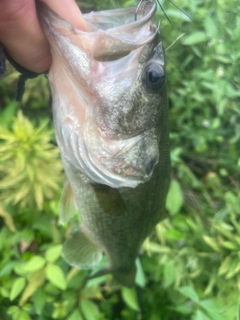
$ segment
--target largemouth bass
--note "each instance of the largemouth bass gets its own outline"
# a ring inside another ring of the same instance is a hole
[[[69,264],[88,270],[98,265],[104,252],[108,259],[108,264],[101,274],[110,272],[124,286],[133,286],[135,276],[135,261],[142,243],[151,232],[159,220],[163,218],[166,195],[168,190],[170,169],[168,127],[168,106],[163,47],[155,21],[156,5],[154,1],[143,1],[138,9],[136,22],[135,17],[136,7],[98,12],[84,15],[88,28],[87,32],[76,29],[41,2],[38,6],[39,19],[50,44],[53,62],[49,74],[49,78],[53,102],[53,112],[56,136],[67,179],[62,193],[60,218],[63,223],[67,222],[73,211],[71,200],[71,193],[81,216],[80,230],[66,241],[63,247],[63,256]]]

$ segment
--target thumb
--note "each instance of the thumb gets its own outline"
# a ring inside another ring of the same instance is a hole
[[[37,16],[36,8],[34,0],[0,0],[0,41],[7,53],[19,64],[29,70],[39,73],[48,70],[51,64],[51,56],[48,42],[41,29]],[[43,0],[50,8],[58,13],[62,17],[70,22],[76,27],[82,29],[86,29],[86,24],[78,7],[74,0]]]

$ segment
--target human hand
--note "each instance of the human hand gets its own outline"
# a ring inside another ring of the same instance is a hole
[[[23,67],[33,72],[40,73],[48,70],[51,64],[51,57],[49,45],[47,40],[41,29],[37,16],[35,4],[35,0],[0,0],[0,42],[10,57]],[[82,30],[86,30],[86,23],[75,1],[73,0],[41,0],[44,2],[53,10],[63,18],[70,22],[74,26]]]

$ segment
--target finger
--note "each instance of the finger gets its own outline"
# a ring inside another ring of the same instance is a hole
[[[87,30],[87,25],[78,6],[74,0],[61,0],[61,4],[59,4],[59,0],[41,0],[44,2],[54,11],[60,16],[71,23],[74,26],[79,29],[83,30]]]
[[[40,73],[49,69],[51,62],[51,56],[48,42],[44,35],[38,22],[35,4],[34,0],[0,0],[0,41],[9,55],[19,64],[29,70]],[[54,10],[64,18],[69,20],[74,26],[85,29],[85,22],[80,11],[73,0],[63,0],[59,1],[51,0],[45,0],[45,2]]]
[[[35,6],[34,0],[0,0],[0,40],[6,51],[12,58],[22,66],[30,70],[37,72],[41,72],[47,69],[51,62],[51,57],[48,43],[43,34],[38,21]]]

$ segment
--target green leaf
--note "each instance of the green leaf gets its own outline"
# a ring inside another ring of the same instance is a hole
[[[21,309],[20,308],[16,306],[13,306],[8,309],[7,313],[11,315],[13,320],[31,320],[31,319],[26,311]]]
[[[137,300],[136,289],[134,288],[129,289],[124,287],[123,289],[122,287],[122,295],[123,299],[128,306],[134,310],[139,311],[139,308]]]
[[[12,315],[18,312],[19,312],[19,307],[15,306],[11,306],[10,308],[9,306],[7,313],[10,315]]]
[[[16,232],[16,228],[14,224],[13,218],[12,217],[4,208],[0,203],[0,217],[2,217],[3,218],[6,225],[9,229],[12,232]]]
[[[193,320],[212,320],[212,319],[208,317],[205,313],[200,310],[197,310],[193,317]]]
[[[65,300],[66,301],[56,302],[53,304],[54,308],[52,314],[52,318],[55,319],[60,319],[64,318],[65,319],[68,313],[68,309],[69,301]]]
[[[191,305],[185,303],[181,305],[180,305],[175,308],[174,309],[180,313],[182,314],[186,314],[186,315],[191,313],[192,311]]]
[[[171,215],[174,215],[179,212],[179,211],[183,204],[184,200],[182,192],[181,186],[177,180],[172,180],[170,184],[170,186],[166,201],[166,207],[169,211]]]
[[[208,15],[207,15],[204,20],[204,24],[206,33],[211,37],[215,37],[217,36],[219,32],[217,27],[213,18]]]
[[[218,273],[219,275],[223,275],[227,273],[228,272],[232,262],[232,260],[231,256],[227,256],[222,262],[219,268]]]
[[[80,310],[75,309],[67,319],[68,320],[83,320],[83,319],[79,311]]]
[[[233,251],[238,250],[239,248],[239,247],[236,243],[229,241],[222,241],[221,244],[222,246]]]
[[[111,275],[109,274],[101,276],[88,280],[88,281],[86,285],[86,288],[88,288],[96,286],[102,283],[104,283],[109,279],[111,278]]]
[[[96,304],[89,300],[81,300],[80,303],[80,307],[85,319],[88,320],[96,320],[100,319],[100,313],[98,308]]]
[[[170,261],[165,264],[164,263],[163,274],[163,284],[164,288],[166,288],[170,286],[175,280],[176,276],[176,272],[175,268],[174,263],[173,261]]]
[[[203,235],[202,237],[203,239],[206,243],[207,244],[215,251],[217,252],[221,251],[221,250],[216,240],[206,235]]]
[[[58,245],[51,247],[48,249],[47,250],[45,256],[47,261],[50,262],[55,262],[61,255],[62,245]]]
[[[168,253],[170,252],[170,248],[166,246],[163,246],[157,243],[153,242],[150,241],[148,237],[144,242],[142,246],[147,252],[154,253]]]
[[[30,303],[26,303],[28,304],[24,304],[22,307],[22,311],[23,310],[27,312],[30,313],[32,309],[32,307]]]
[[[45,281],[45,274],[44,269],[41,269],[31,274],[28,284],[23,293],[19,302],[19,305],[23,305]]]
[[[29,229],[24,229],[21,233],[21,240],[23,240],[24,242],[31,243],[34,239],[34,235],[35,237],[34,231]]]
[[[192,287],[188,286],[183,286],[185,287],[182,287],[178,289],[180,293],[191,300],[195,302],[199,302],[199,298],[196,292]]]
[[[34,272],[42,268],[45,264],[45,259],[43,257],[39,256],[34,256],[27,262],[23,265],[21,269],[25,272],[27,273],[30,272]]]
[[[19,104],[19,103],[15,102],[17,101],[12,101],[12,102],[8,104],[7,108],[3,109],[1,109],[0,117],[1,119],[1,126],[5,128],[9,126],[11,124],[13,117],[16,113],[17,108]]]
[[[58,288],[62,290],[66,290],[67,286],[65,275],[60,267],[54,264],[48,264],[46,268],[46,276],[49,281]]]
[[[29,315],[26,311],[22,310],[18,310],[20,311],[16,313],[13,315],[13,320],[31,320],[30,316]]]
[[[3,288],[5,287],[0,287],[0,296],[7,298],[9,298],[10,294],[9,289]]]
[[[231,278],[238,273],[239,273],[240,269],[240,265],[239,260],[240,259],[236,258],[232,261],[232,263],[225,277],[227,278],[225,279],[229,279]]]
[[[14,282],[10,293],[10,299],[11,301],[15,299],[23,290],[26,284],[26,279],[22,277],[21,278],[17,278]]]
[[[46,302],[46,296],[43,290],[42,289],[38,289],[33,296],[33,301],[36,312],[39,315],[41,315]]]
[[[198,43],[205,42],[207,40],[207,36],[205,32],[198,31],[196,32],[191,34],[183,39],[182,44],[184,45],[188,45],[190,46]]]
[[[143,287],[141,288],[145,287],[146,281],[144,272],[142,267],[141,262],[139,258],[137,258],[136,263],[136,267],[137,269],[135,282],[138,286]]]
[[[183,233],[175,229],[170,229],[166,231],[166,236],[169,240],[170,239],[181,241],[185,239],[185,237]]]
[[[219,309],[215,304],[213,300],[207,299],[206,300],[202,300],[200,303],[200,305],[204,310],[210,318],[212,320],[226,320],[224,316],[220,313]]]
[[[2,277],[8,275],[12,272],[14,266],[14,262],[9,262],[9,263],[5,265],[5,266],[0,269],[0,277]]]

